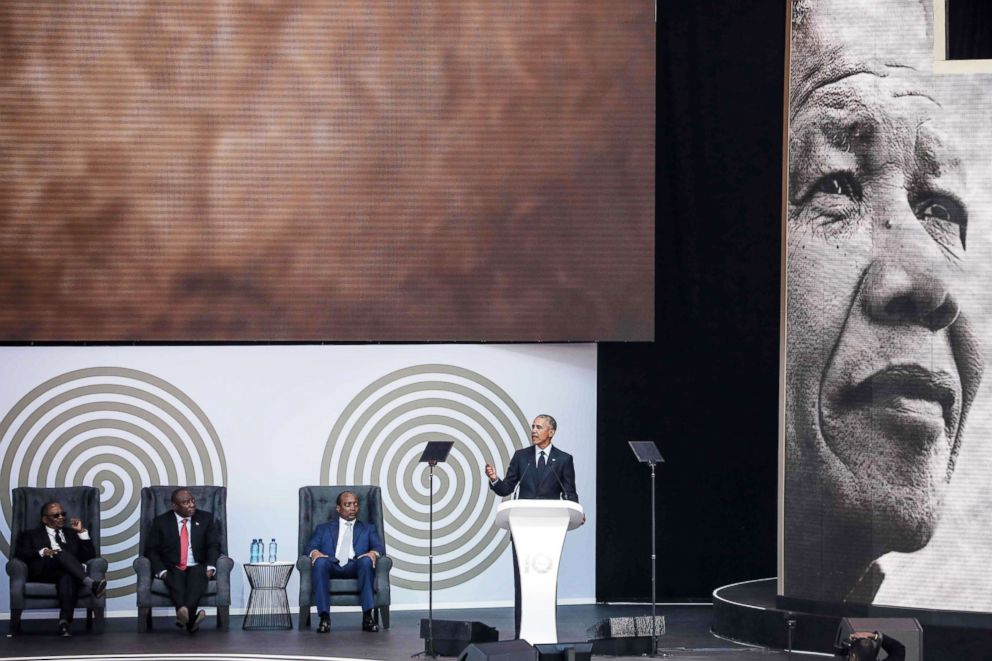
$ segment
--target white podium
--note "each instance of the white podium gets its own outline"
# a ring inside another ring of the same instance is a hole
[[[557,644],[557,584],[560,559],[566,532],[583,524],[583,509],[578,503],[562,500],[518,500],[502,502],[497,508],[496,525],[511,532],[516,550],[521,592],[521,620],[520,639],[532,644]]]

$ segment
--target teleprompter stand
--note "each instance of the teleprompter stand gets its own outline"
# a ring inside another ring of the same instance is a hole
[[[652,657],[657,656],[658,648],[658,638],[656,614],[656,587],[657,579],[656,556],[656,514],[655,483],[656,465],[665,462],[655,444],[649,441],[631,441],[629,444],[637,460],[650,466],[651,488],[651,541],[652,593]]]
[[[428,554],[429,564],[429,610],[427,634],[424,651],[415,653],[412,657],[424,656],[425,657],[436,658],[440,655],[434,650],[432,598],[433,558],[433,506],[434,494],[433,471],[436,464],[445,461],[453,445],[453,441],[428,441],[424,451],[418,461],[422,463],[427,463],[429,467],[429,487],[430,495],[429,518],[429,550]]]

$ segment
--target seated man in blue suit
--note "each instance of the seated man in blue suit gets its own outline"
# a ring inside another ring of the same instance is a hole
[[[375,526],[357,520],[360,506],[356,495],[348,490],[338,495],[336,509],[340,519],[318,525],[303,552],[309,555],[313,568],[314,588],[319,619],[318,633],[327,633],[330,629],[329,602],[329,582],[331,578],[346,578],[357,579],[360,590],[363,613],[362,627],[364,631],[375,632],[379,630],[373,611],[373,585],[375,564],[379,557],[386,553]]]

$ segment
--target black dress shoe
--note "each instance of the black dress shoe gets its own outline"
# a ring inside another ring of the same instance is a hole
[[[105,579],[101,579],[94,582],[91,588],[94,597],[99,599],[105,595],[107,586],[107,582]]]
[[[374,610],[368,610],[363,612],[362,630],[368,632],[378,632],[379,628],[374,615]]]
[[[328,633],[330,630],[330,620],[329,615],[320,615],[320,619],[319,624],[317,629],[317,633]]]
[[[200,626],[205,619],[206,615],[204,610],[200,608],[197,612],[194,618],[193,617],[188,626],[188,630],[190,634],[196,633],[199,630]]]
[[[64,620],[59,621],[58,630],[60,637],[71,637],[70,624]]]
[[[189,616],[188,609],[184,606],[177,609],[176,614],[176,620],[175,624],[177,628],[184,628],[188,626],[189,620]]]

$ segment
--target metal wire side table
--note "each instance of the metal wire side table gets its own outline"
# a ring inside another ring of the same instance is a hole
[[[277,630],[292,629],[293,625],[286,590],[294,565],[289,562],[276,562],[274,563],[245,563],[244,567],[251,589],[247,609],[242,626],[242,630]]]

